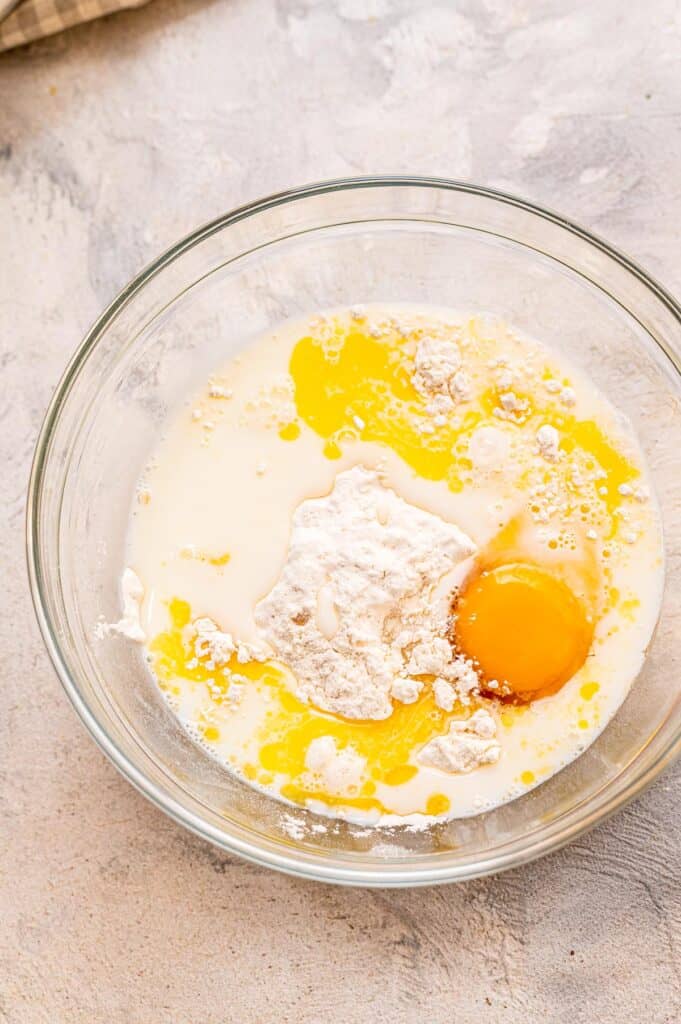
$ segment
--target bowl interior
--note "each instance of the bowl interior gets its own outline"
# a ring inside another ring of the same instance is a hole
[[[485,192],[433,182],[376,181],[319,187],[266,202],[210,225],[161,259],[126,290],[90,334],[64,378],[47,420],[34,468],[29,551],[39,618],[59,672],[88,727],[126,775],[174,817],[214,841],[274,866],[318,877],[365,884],[408,884],[466,877],[518,862],[561,843],[636,791],[671,754],[679,735],[680,697],[675,674],[675,638],[681,606],[681,577],[668,569],[661,620],[643,670],[615,720],[578,760],[531,793],[490,813],[441,825],[425,832],[370,830],[339,822],[320,835],[304,830],[310,813],[287,807],[255,791],[222,768],[187,737],[150,680],[138,649],[115,638],[99,641],[93,633],[98,618],[116,619],[127,522],[137,479],[169,416],[213,368],[282,320],[329,307],[366,302],[422,303],[500,317],[554,347],[582,367],[632,422],[650,464],[662,511],[668,565],[672,571],[681,552],[681,485],[675,469],[681,444],[680,378],[673,353],[681,348],[679,322],[674,305],[636,270],[576,230],[526,205]]]

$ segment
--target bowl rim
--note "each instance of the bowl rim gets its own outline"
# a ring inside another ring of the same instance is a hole
[[[124,287],[90,327],[67,364],[46,409],[36,443],[29,478],[26,509],[26,560],[31,597],[41,635],[54,669],[80,719],[103,753],[136,789],[173,820],[227,852],[234,853],[251,862],[299,877],[338,884],[378,887],[412,887],[472,879],[522,865],[559,848],[601,823],[641,793],[681,751],[681,721],[654,761],[623,784],[618,778],[589,800],[589,812],[577,813],[575,821],[561,824],[562,817],[529,841],[514,840],[492,855],[469,857],[454,865],[377,866],[327,865],[315,854],[301,851],[273,852],[251,841],[217,828],[187,808],[133,764],[88,705],[70,671],[51,618],[42,585],[43,570],[38,515],[51,438],[77,375],[108,326],[128,302],[165,268],[203,240],[235,223],[277,206],[334,192],[385,187],[428,188],[471,195],[509,205],[541,218],[586,242],[637,278],[671,314],[681,327],[681,306],[669,292],[634,260],[590,231],[549,208],[500,190],[453,179],[406,175],[375,175],[330,179],[278,192],[245,204],[211,220],[184,236],[149,263]],[[681,377],[681,356],[655,336],[655,341]]]

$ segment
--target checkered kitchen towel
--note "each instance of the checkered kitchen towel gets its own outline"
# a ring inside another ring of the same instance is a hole
[[[17,0],[0,0],[0,52],[10,49],[61,31],[74,25],[125,9],[142,6],[148,0]]]

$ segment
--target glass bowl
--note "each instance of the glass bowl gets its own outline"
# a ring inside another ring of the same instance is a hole
[[[395,177],[334,181],[286,192],[241,208],[194,232],[155,261],[124,289],[87,335],[64,374],[47,413],[37,447],[29,489],[27,542],[29,573],[38,620],[53,663],[72,702],[93,737],[118,768],[141,792],[177,821],[209,841],[260,864],[315,879],[356,885],[407,886],[466,879],[521,864],[568,842],[640,792],[680,750],[681,708],[676,662],[681,616],[681,478],[677,468],[681,442],[680,376],[681,309],[669,295],[626,257],[563,218],[519,199],[474,186],[442,180]],[[662,510],[668,570],[660,623],[643,668],[620,712],[586,753],[535,791],[489,813],[436,826],[426,832],[368,830],[340,822],[322,836],[305,829],[311,812],[287,807],[237,780],[187,737],[150,679],[136,645],[94,638],[98,616],[119,617],[118,583],[123,563],[126,528],[136,482],[167,417],[210,370],[279,322],[324,308],[361,303],[403,301],[494,313],[559,349],[584,368],[632,422],[648,458]],[[290,817],[300,824],[301,839],[291,836]]]

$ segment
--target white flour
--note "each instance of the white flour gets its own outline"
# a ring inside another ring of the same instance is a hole
[[[225,666],[236,654],[236,660],[240,663],[255,661],[264,662],[269,655],[260,645],[248,644],[234,640],[231,634],[221,630],[213,620],[207,617],[196,618],[185,630],[185,636],[192,643],[195,657],[188,662],[188,668],[193,669],[199,662],[209,671]],[[213,679],[209,678],[205,682],[213,700],[223,706],[234,707],[240,703],[243,695],[244,688],[249,682],[248,678],[240,673],[232,671],[230,675],[229,685],[226,690]]]
[[[125,568],[121,578],[121,592],[123,607],[123,615],[117,623],[109,623],[99,622],[95,629],[96,635],[100,638],[115,633],[139,643],[145,643],[146,635],[142,628],[140,620],[141,605],[144,595],[144,586],[135,572],[130,568]]]
[[[215,622],[209,618],[203,617],[195,619],[191,627],[195,653],[198,659],[205,659],[206,667],[210,669],[224,665],[236,654],[237,661],[243,664],[249,661],[265,662],[269,654],[257,644],[246,644],[240,641],[236,641],[229,633],[221,631]]]
[[[265,639],[296,676],[299,696],[322,709],[356,719],[385,719],[392,713],[391,696],[413,702],[420,687],[419,676],[450,671],[455,679],[450,646],[441,636],[446,624],[433,592],[441,579],[474,553],[474,544],[455,526],[406,502],[382,485],[376,472],[358,466],[338,475],[332,492],[326,497],[304,501],[294,513],[287,560],[276,586],[256,607],[255,620]]]
[[[500,759],[501,747],[496,738],[496,722],[486,709],[479,709],[467,720],[453,720],[446,735],[431,740],[419,753],[417,759],[420,764],[437,768],[449,773],[468,773],[485,764],[494,764]]]
[[[538,451],[541,456],[548,461],[553,462],[557,461],[560,456],[559,441],[560,443],[560,436],[557,430],[551,425],[545,424],[538,429],[536,436]]]
[[[470,398],[470,383],[467,373],[462,369],[460,353],[455,341],[430,337],[424,337],[418,342],[414,358],[414,372],[412,376],[412,384],[422,396],[431,399],[427,412],[435,420],[447,413],[457,404]]]

